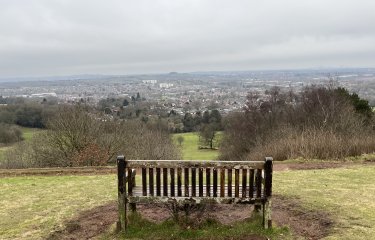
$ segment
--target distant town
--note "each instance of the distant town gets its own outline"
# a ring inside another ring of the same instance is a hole
[[[375,69],[359,68],[361,69],[349,69],[292,70],[278,71],[255,71],[213,72],[181,73],[173,72],[165,74],[130,75],[117,76],[95,75],[72,76],[55,78],[44,78],[0,79],[0,94],[3,98],[14,97],[56,101],[60,103],[68,103],[83,102],[89,105],[96,105],[103,99],[117,98],[130,99],[138,97],[145,101],[154,103],[152,107],[162,107],[170,111],[172,110],[179,114],[212,109],[218,109],[222,114],[242,108],[246,100],[246,96],[250,91],[262,94],[266,90],[274,87],[278,87],[285,91],[289,90],[300,91],[304,86],[334,83],[346,88],[352,92],[356,92],[359,96],[368,100],[373,107],[375,103]]]

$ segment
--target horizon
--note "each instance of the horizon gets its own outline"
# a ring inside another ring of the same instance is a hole
[[[117,74],[89,73],[73,74],[59,75],[49,75],[27,76],[20,76],[0,77],[0,81],[4,82],[9,81],[33,81],[42,80],[50,81],[56,80],[55,78],[78,78],[75,80],[84,79],[96,78],[105,77],[115,77],[138,76],[166,75],[173,74],[207,74],[211,73],[213,74],[236,73],[248,73],[271,72],[300,72],[309,71],[320,72],[323,74],[336,74],[340,72],[364,71],[368,71],[375,70],[375,67],[315,67],[317,68],[312,67],[310,68],[301,68],[269,69],[265,69],[243,70],[230,70],[202,71],[197,71],[177,72],[173,71],[167,72],[136,73],[130,74]],[[66,80],[68,79],[56,79],[58,80]]]
[[[4,0],[0,12],[0,38],[2,42],[0,49],[0,78],[55,76],[91,74],[119,75],[154,74],[173,72],[252,71],[288,69],[325,68],[375,68],[375,31],[372,25],[375,20],[375,15],[371,12],[375,7],[374,1],[362,0],[355,2],[334,0],[329,2],[321,0],[307,3],[295,0],[281,2],[273,0],[265,2],[238,0],[229,2],[224,0],[186,1],[171,2],[163,0],[148,2],[143,0],[129,3],[111,0],[105,2],[87,1],[31,1],[23,2]]]

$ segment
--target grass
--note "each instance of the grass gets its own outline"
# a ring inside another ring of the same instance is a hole
[[[99,175],[97,176],[44,176],[0,178],[0,239],[38,239],[45,238],[51,231],[61,229],[64,221],[71,218],[81,210],[89,209],[107,202],[116,199],[116,175]]]
[[[177,139],[180,135],[181,136],[185,139],[184,140],[181,147],[182,154],[182,158],[185,160],[212,160],[217,159],[217,158],[219,154],[218,150],[204,149],[199,149],[199,138],[198,133],[190,132],[192,133],[185,133],[173,134],[173,138],[177,146],[179,146]],[[221,133],[220,132],[219,135],[219,139],[221,135]]]
[[[64,221],[70,219],[80,212],[116,199],[116,175],[100,175],[98,176],[57,176],[41,177],[37,176],[25,177],[0,178],[0,239],[37,239],[44,238],[54,231],[62,229]],[[372,239],[375,233],[375,166],[371,165],[365,166],[358,165],[350,167],[333,169],[283,171],[274,173],[274,193],[293,198],[297,198],[306,209],[324,211],[329,213],[335,223],[331,233],[326,239]],[[150,223],[135,216],[130,227],[130,237],[139,239],[146,238],[172,239],[189,238],[223,239],[229,236],[240,237],[251,232],[277,239],[288,236],[288,231],[284,228],[278,228],[272,231],[263,231],[257,222],[246,221],[237,223],[232,226],[223,226],[213,221],[207,222],[197,229],[182,228],[173,222],[169,221],[159,224]],[[216,150],[198,150],[198,136],[193,133],[184,133],[183,154],[184,159],[215,159],[218,154]],[[30,129],[29,137],[25,137],[29,142],[33,133]],[[373,155],[365,155],[365,159],[373,159]],[[347,161],[357,161],[356,157]],[[102,237],[115,237],[110,234]],[[179,134],[175,134],[173,139],[176,139]],[[0,147],[0,153],[5,150]]]
[[[44,176],[0,178],[0,239],[38,239],[46,237],[50,232],[61,229],[64,221],[72,218],[80,211],[94,207],[116,199],[116,175],[100,175],[98,176]],[[327,211],[335,222],[333,230],[327,239],[371,239],[375,234],[375,166],[363,166],[357,165],[352,167],[332,169],[285,171],[274,173],[274,193],[293,198],[298,198],[306,209]],[[131,228],[131,238],[153,238],[168,239],[193,238],[219,239],[232,234],[236,237],[240,237],[251,232],[262,235],[270,236],[274,239],[279,239],[281,235],[288,236],[287,231],[283,228],[278,228],[272,232],[262,232],[257,223],[246,221],[237,223],[232,226],[225,226],[212,222],[208,222],[198,229],[192,229],[182,228],[169,221],[161,224],[147,223],[140,219],[134,219]]]
[[[4,146],[6,147],[0,147],[0,163],[4,158],[4,153],[11,147],[7,146]]]
[[[28,128],[22,127],[24,128],[21,128],[23,135],[24,140],[27,141],[31,141],[33,136],[34,136],[34,134],[40,131],[42,131],[41,129],[33,128]]]
[[[40,131],[44,131],[36,128],[28,128],[22,127],[21,130],[23,135],[24,141],[32,141],[32,139],[35,133],[39,132]],[[4,159],[4,155],[7,150],[11,148],[14,144],[12,145],[3,146],[1,147],[0,145],[0,162]]]
[[[346,168],[294,171],[274,172],[274,189],[275,193],[294,198],[299,198],[306,209],[318,209],[328,212],[336,223],[335,224],[331,234],[326,239],[372,239],[375,235],[375,166],[353,166],[355,167]]]

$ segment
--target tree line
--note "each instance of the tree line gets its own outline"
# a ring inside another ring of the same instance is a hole
[[[350,156],[354,156],[375,151],[374,124],[374,115],[371,107],[367,101],[358,97],[356,93],[349,93],[345,88],[336,87],[333,83],[325,86],[309,86],[298,92],[291,91],[283,92],[276,87],[261,94],[254,92],[249,93],[243,111],[230,114],[226,123],[222,145],[221,158],[234,160],[249,159],[261,159],[267,155],[272,156],[277,160],[283,160],[301,157],[309,159],[338,159]]]

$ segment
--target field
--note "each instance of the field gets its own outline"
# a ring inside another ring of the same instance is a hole
[[[24,141],[31,141],[31,140],[33,136],[36,132],[41,131],[40,129],[30,128],[21,128],[23,135]],[[4,158],[4,154],[8,149],[12,147],[13,146],[0,146],[0,160],[1,162]]]
[[[332,218],[335,223],[331,233],[326,239],[372,239],[375,235],[375,165],[370,166],[359,166],[344,168],[295,171],[275,172],[274,188],[276,193],[292,198],[299,199],[306,209],[315,210],[322,210],[328,213]]]
[[[177,144],[177,137],[182,136],[184,140],[181,146],[182,158],[185,160],[212,160],[217,159],[218,155],[218,150],[202,149],[198,149],[199,143],[199,138],[198,133],[187,133],[173,134],[173,138],[176,143],[177,146],[179,146],[178,142]],[[218,133],[219,137],[221,136],[221,133]]]
[[[115,199],[116,195],[115,175],[99,175],[97,176],[51,176],[49,177],[41,176],[5,178],[0,178],[0,239],[39,239],[47,236],[53,230],[58,230],[62,228],[62,223],[66,220],[72,217],[79,211],[91,208]]]
[[[80,176],[76,175],[56,176],[41,176],[0,177],[0,239],[37,239],[49,237],[53,232],[58,233],[72,227],[70,220],[82,217],[84,210],[93,211],[86,214],[92,221],[96,221],[99,225],[95,226],[90,222],[92,229],[98,227],[110,229],[102,232],[101,239],[111,239],[121,237],[113,233],[114,225],[116,218],[116,200],[117,196],[116,175],[112,174]],[[333,222],[327,226],[328,231],[324,239],[372,239],[375,234],[375,164],[347,164],[317,165],[317,167],[339,167],[332,168],[305,170],[290,170],[292,165],[304,166],[307,164],[290,162],[278,164],[274,176],[274,218],[276,222],[282,218],[286,221],[293,218],[298,225],[302,217],[307,225],[326,218]],[[194,239],[201,238],[209,239],[228,236],[244,237],[250,230],[259,235],[265,235],[273,239],[290,239],[289,231],[279,227],[272,231],[263,231],[247,220],[227,226],[212,222],[207,223],[197,230],[188,228],[182,228],[170,221],[159,224],[149,222],[143,219],[134,218],[129,237],[136,239],[149,238],[169,239],[190,238]],[[217,151],[198,150],[197,145],[198,137],[192,133],[184,134],[183,153],[185,159],[213,159],[217,155]],[[279,215],[280,206],[284,201],[292,205],[298,205],[299,209],[288,209],[290,217]],[[110,213],[106,219],[101,219],[99,215]],[[73,229],[80,229],[80,225],[73,225]],[[294,225],[290,224],[290,231],[294,231]],[[98,207],[102,205],[110,208]]]

